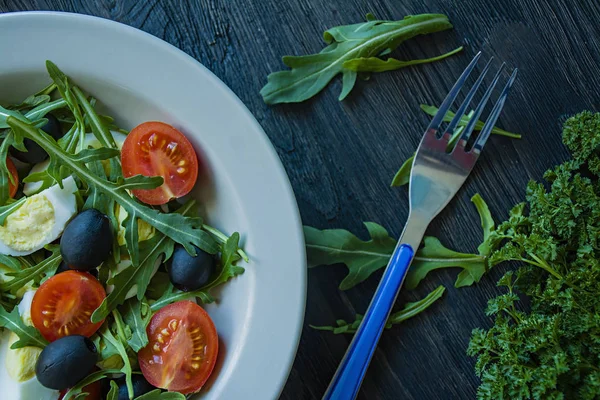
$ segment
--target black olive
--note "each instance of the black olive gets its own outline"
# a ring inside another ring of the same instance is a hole
[[[180,290],[186,291],[190,291],[198,289],[207,283],[215,270],[215,257],[212,255],[194,246],[197,254],[195,257],[190,255],[183,246],[177,245],[170,260],[168,270],[171,283]]]
[[[71,387],[87,376],[93,369],[97,361],[97,351],[93,342],[85,336],[77,335],[69,335],[61,338],[47,345],[40,354],[35,367],[36,376],[39,382],[44,386],[51,389],[62,390]]]
[[[24,145],[28,152],[23,152],[11,147],[11,155],[20,161],[31,164],[39,163],[45,160],[48,156],[46,152],[35,142],[32,139],[24,138]],[[63,135],[59,120],[52,114],[47,114],[43,117],[49,120],[41,129],[50,135],[56,140],[63,136]]]
[[[151,391],[157,388],[153,386],[147,382],[143,375],[137,374],[132,375],[133,392],[134,394],[133,398],[136,398]],[[118,400],[129,400],[128,390],[126,384],[125,378],[122,378],[116,381],[119,386],[118,396]]]
[[[63,232],[60,242],[60,249],[64,261],[71,269],[87,271],[97,267],[108,258],[112,249],[113,239],[113,235],[109,218],[107,216],[95,209],[89,209],[82,212],[72,219]]]
[[[67,264],[64,260],[63,260],[60,264],[55,274],[59,274],[60,273],[72,270]],[[98,274],[98,269],[94,268],[88,271],[87,272],[97,279],[98,279],[99,273]]]

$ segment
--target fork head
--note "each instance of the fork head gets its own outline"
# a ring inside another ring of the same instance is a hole
[[[469,140],[482,113],[500,79],[505,63],[500,67],[466,125],[464,126],[464,115],[475,94],[480,87],[486,74],[490,68],[491,63],[490,59],[462,102],[455,115],[450,121],[445,129],[441,129],[442,122],[448,119],[447,115],[459,92],[463,88],[468,77],[473,70],[481,56],[481,51],[473,59],[455,83],[428,127],[415,154],[410,179],[410,203],[411,215],[420,217],[428,223],[444,208],[462,185],[470,173],[495,125],[517,73],[517,69],[514,69],[492,109],[488,118],[475,140],[472,147],[468,147]]]

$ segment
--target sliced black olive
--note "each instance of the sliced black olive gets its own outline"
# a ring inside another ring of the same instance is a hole
[[[88,209],[77,215],[67,226],[64,231],[60,241],[60,249],[64,262],[72,269],[77,270],[88,271],[97,267],[108,258],[112,249],[113,235],[109,218],[104,214],[95,209]]]
[[[77,335],[69,335],[61,338],[47,345],[40,354],[35,367],[36,375],[39,382],[44,386],[51,389],[60,390],[66,389],[74,385],[87,376],[93,369],[97,361],[97,351],[93,342],[85,336]]]
[[[14,148],[11,148],[11,155],[20,161],[31,164],[36,164],[45,160],[48,156],[46,152],[35,142],[32,139],[24,138],[24,145],[28,152],[22,152]],[[50,135],[56,140],[63,136],[63,135],[59,120],[52,114],[47,114],[43,117],[49,120],[41,129]]]
[[[134,395],[133,397],[134,399],[153,390],[157,389],[145,380],[143,375],[138,374],[134,374],[132,377],[133,391]],[[118,400],[129,400],[128,390],[126,384],[125,378],[122,378],[116,381],[119,386],[118,396]]]
[[[186,291],[190,291],[198,289],[206,284],[215,271],[215,257],[212,255],[196,247],[195,248],[197,255],[194,257],[189,254],[183,246],[177,245],[170,260],[168,270],[171,283],[180,290]]]

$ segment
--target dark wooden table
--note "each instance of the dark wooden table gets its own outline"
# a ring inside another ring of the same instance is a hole
[[[520,69],[520,75],[502,115],[499,125],[525,135],[520,142],[494,136],[466,186],[429,229],[451,248],[473,252],[480,238],[479,220],[469,198],[478,191],[487,200],[495,217],[502,220],[511,206],[523,199],[526,181],[540,178],[546,169],[568,156],[560,142],[560,126],[565,117],[580,110],[597,108],[600,83],[600,4],[595,0],[327,0],[278,0],[110,1],[64,0],[42,1],[0,0],[0,12],[23,10],[58,10],[96,15],[129,24],[157,36],[182,49],[209,68],[238,95],[262,125],[277,150],[293,185],[304,223],[321,228],[342,227],[364,235],[363,221],[377,221],[398,236],[407,214],[406,190],[389,188],[390,180],[402,161],[414,151],[428,119],[419,109],[419,103],[439,103],[462,69],[478,49]],[[453,289],[456,271],[447,270],[433,274],[414,292],[402,292],[399,302],[419,298],[441,283],[448,288],[443,300],[422,315],[385,332],[363,385],[360,399],[473,399],[479,382],[473,371],[474,360],[464,355],[472,328],[489,326],[490,320],[482,313],[488,299],[499,292],[494,283],[503,271],[494,270],[473,288]],[[360,84],[345,102],[336,101],[342,84],[338,80],[316,98],[303,104],[271,107],[264,104],[259,94],[268,73],[283,68],[279,58],[286,54],[304,54],[322,49],[321,32],[332,26],[360,21],[368,11],[384,19],[399,19],[410,13],[437,12],[448,14],[456,29],[409,41],[398,51],[401,57],[430,57],[463,44],[466,51],[446,61],[378,75]],[[320,399],[352,337],[313,330],[307,324],[330,324],[337,318],[353,319],[354,312],[364,312],[377,283],[376,277],[345,293],[336,289],[344,274],[344,267],[320,267],[310,271],[305,325],[295,364],[281,398],[286,399]]]

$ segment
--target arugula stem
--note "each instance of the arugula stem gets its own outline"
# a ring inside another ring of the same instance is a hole
[[[223,244],[226,243],[229,237],[217,229],[208,225],[204,224],[203,223],[202,228],[202,229],[208,232],[216,238],[219,242]],[[239,248],[238,248],[237,252],[242,258],[245,262],[249,262],[249,258],[248,256],[243,249]]]

